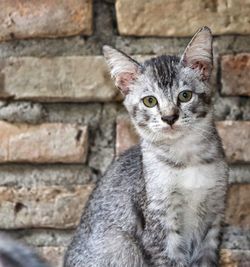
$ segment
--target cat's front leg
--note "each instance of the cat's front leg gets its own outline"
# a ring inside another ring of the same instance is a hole
[[[214,222],[214,223],[210,224],[207,229],[207,232],[204,239],[199,246],[197,246],[194,250],[194,251],[191,262],[190,267],[214,267],[218,266],[219,244],[220,246],[220,232],[221,228],[220,224],[221,220],[219,216],[218,216]]]
[[[174,189],[168,193],[168,200],[164,202],[160,200],[157,202],[151,201],[148,212],[148,222],[146,222],[146,228],[144,232],[143,241],[146,254],[150,257],[150,266],[154,266],[175,267],[188,267],[187,260],[185,253],[185,249],[181,233],[183,217],[183,198],[181,194],[177,189]]]
[[[147,229],[148,233],[144,233],[144,250],[146,254],[149,266],[156,267],[188,267],[184,253],[181,246],[179,246],[181,238],[179,234],[174,231],[166,231],[159,223],[158,225],[154,225],[154,232],[152,232],[152,229]]]

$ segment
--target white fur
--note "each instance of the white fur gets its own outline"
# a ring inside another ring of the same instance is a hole
[[[224,169],[223,162],[208,164],[191,164],[183,168],[173,167],[156,158],[156,154],[163,153],[156,149],[158,148],[147,147],[147,145],[144,141],[143,146],[143,162],[145,167],[146,187],[149,204],[149,209],[156,210],[161,209],[166,210],[166,206],[181,202],[182,217],[178,221],[178,226],[176,223],[171,216],[176,216],[173,214],[166,214],[166,217],[162,217],[162,222],[166,227],[168,229],[178,229],[178,227],[182,228],[181,236],[174,233],[168,236],[168,241],[167,252],[169,256],[175,258],[177,254],[178,247],[184,243],[187,245],[198,230],[199,228],[200,219],[197,215],[197,211],[201,203],[203,203],[209,196],[209,190],[215,187],[220,181],[224,174]],[[198,145],[200,136],[191,135],[192,141],[192,146],[189,146],[189,137],[184,138],[176,143],[172,145],[174,157],[170,158],[178,163],[180,159],[186,161],[189,154],[191,154],[194,161],[199,157],[202,152],[202,146]],[[174,190],[179,192],[181,196],[175,199],[171,198],[171,194]],[[159,200],[161,203],[161,207],[159,207]]]

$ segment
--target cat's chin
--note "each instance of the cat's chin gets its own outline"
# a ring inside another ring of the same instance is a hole
[[[171,129],[163,129],[161,135],[160,135],[162,140],[164,141],[164,140],[168,141],[169,140],[175,140],[181,138],[183,135],[184,134],[180,131],[175,130]]]
[[[171,135],[175,135],[180,132],[181,128],[182,127],[174,125],[172,126],[166,126],[162,127],[162,131],[163,133],[167,133]]]
[[[170,126],[166,125],[168,126],[164,126],[161,128],[161,132],[165,135],[170,136],[168,137],[172,138],[176,136],[179,136],[183,130],[183,129],[180,125],[176,125]]]
[[[180,126],[176,127],[170,127],[166,126],[157,131],[156,135],[155,136],[154,141],[158,142],[171,143],[174,141],[178,140],[180,138],[184,135],[183,131]]]
[[[136,127],[138,132],[142,139],[146,140],[147,142],[154,143],[164,142],[165,143],[172,143],[172,142],[177,140],[182,137],[185,134],[183,129],[180,125],[176,125],[172,127],[168,126],[164,126],[159,129],[147,129],[139,127]]]

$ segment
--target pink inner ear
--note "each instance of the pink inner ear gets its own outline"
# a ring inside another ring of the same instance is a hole
[[[200,61],[194,61],[196,62],[192,63],[190,67],[193,69],[198,69],[201,74],[202,80],[204,81],[208,79],[209,79],[211,71],[211,66],[210,68],[209,63],[204,62]]]
[[[125,93],[125,95],[129,93],[129,87],[131,84],[134,79],[135,81],[135,74],[133,73],[122,73],[118,75],[116,79],[116,86],[121,90],[124,95]]]

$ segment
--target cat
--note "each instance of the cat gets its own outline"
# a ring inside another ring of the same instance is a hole
[[[11,239],[5,235],[1,234],[0,235],[0,267],[49,267],[49,265],[34,252],[29,248],[18,242]]]
[[[180,58],[176,56],[159,56],[140,63],[120,51],[108,46],[103,46],[103,52],[116,85],[124,95],[124,104],[141,138],[140,144],[125,152],[110,166],[105,175],[101,178],[89,200],[78,227],[65,255],[64,267],[145,266],[207,267],[217,266],[220,240],[221,223],[223,219],[225,197],[227,186],[228,170],[221,142],[215,127],[209,82],[213,66],[212,35],[209,27],[202,27],[194,36]]]

